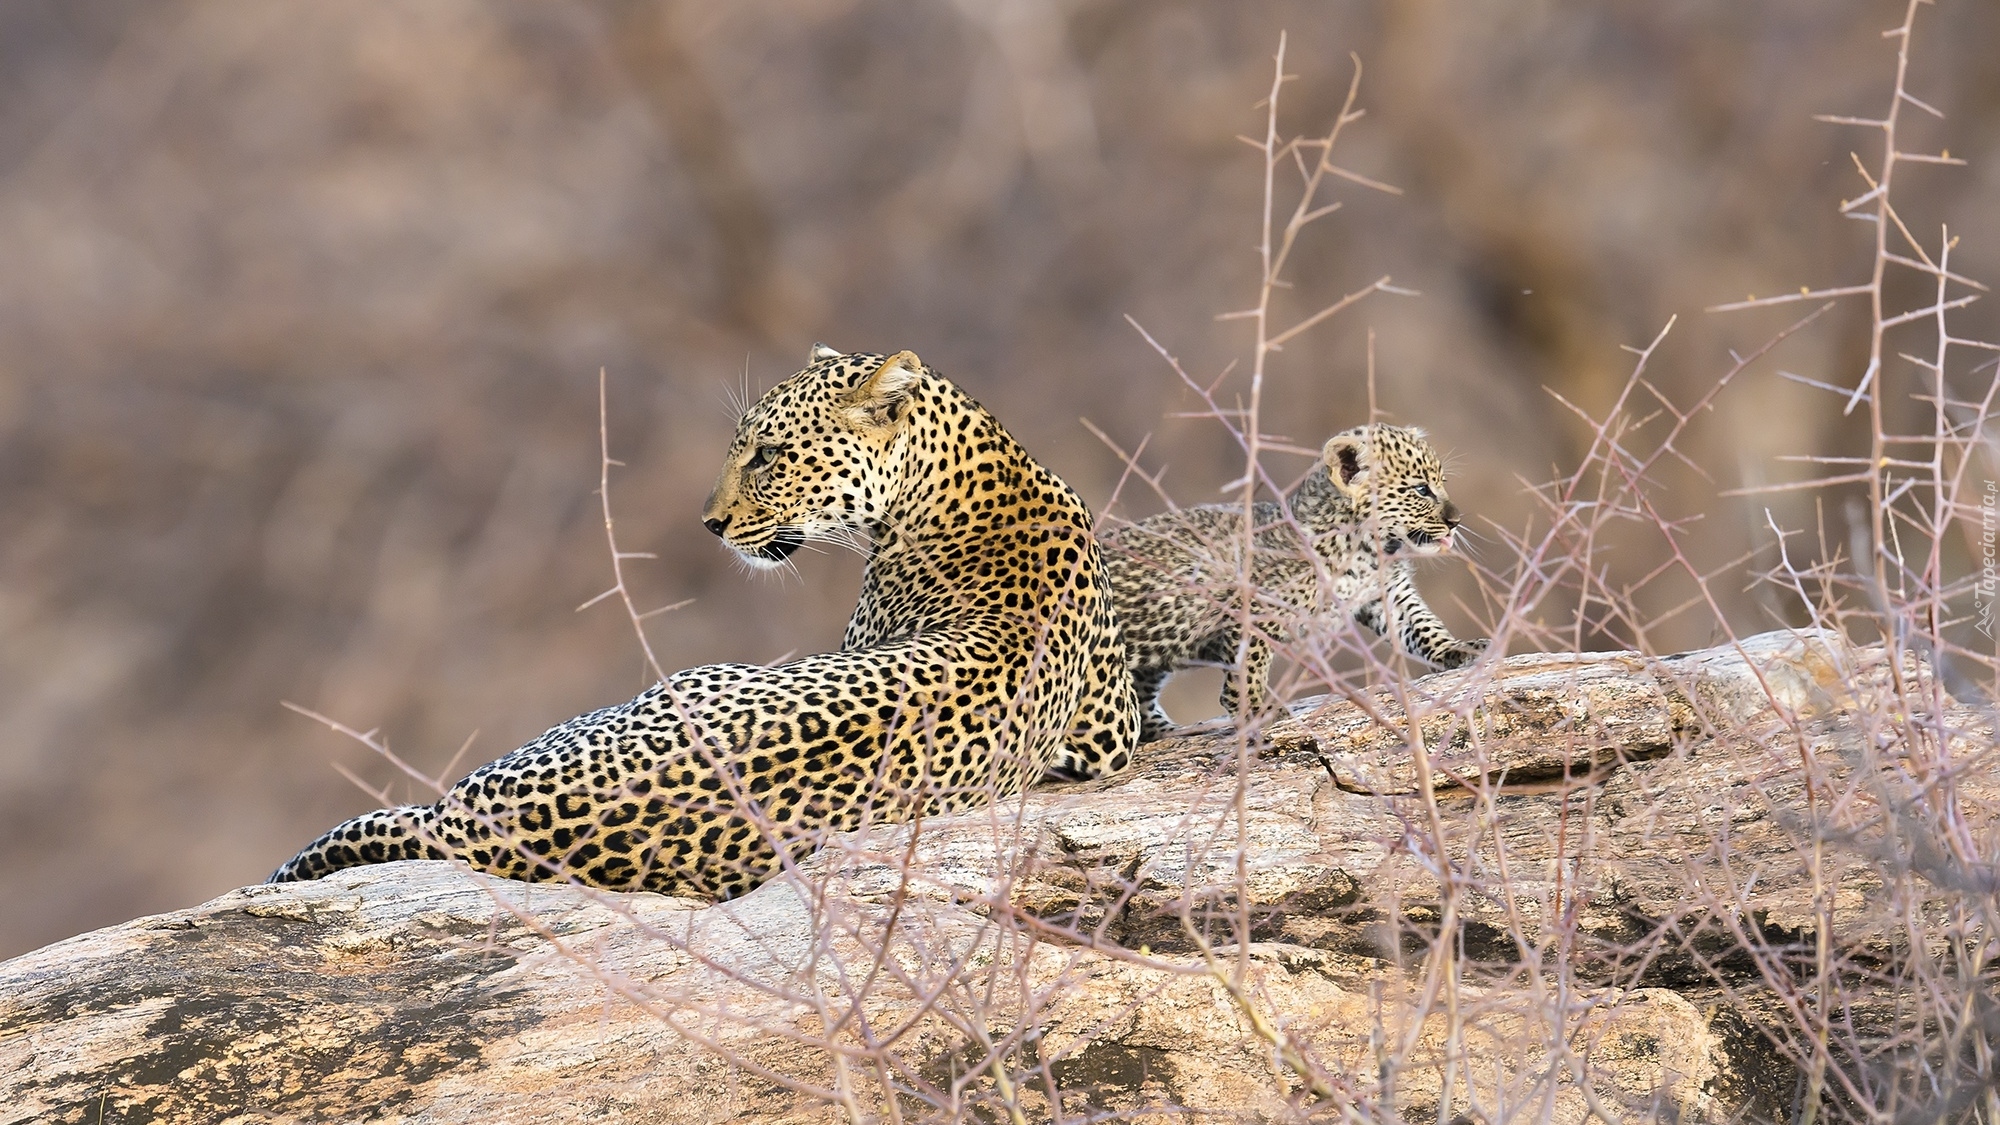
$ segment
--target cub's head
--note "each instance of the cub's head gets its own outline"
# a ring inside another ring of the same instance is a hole
[[[806,369],[772,388],[744,413],[704,511],[703,524],[746,562],[759,567],[775,567],[810,539],[841,538],[876,521],[901,487],[902,437],[916,390],[930,375],[916,355],[907,351],[891,356],[867,353],[844,354],[824,345],[814,345]]]
[[[1383,555],[1429,555],[1451,550],[1454,533],[1462,521],[1460,510],[1447,497],[1440,460],[1423,430],[1374,423],[1348,430],[1329,438],[1322,451],[1329,478],[1347,498],[1363,528],[1371,528],[1374,543]]]

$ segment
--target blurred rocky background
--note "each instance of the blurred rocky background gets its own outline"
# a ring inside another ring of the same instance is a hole
[[[836,645],[859,575],[853,557],[804,555],[795,578],[743,574],[697,523],[740,399],[793,372],[814,339],[851,349],[913,349],[993,408],[1033,451],[1102,507],[1123,465],[1080,419],[1142,455],[1178,502],[1204,502],[1241,469],[1232,440],[1211,420],[1122,318],[1132,315],[1205,379],[1245,353],[1246,328],[1213,317],[1254,299],[1259,168],[1250,148],[1280,31],[1289,33],[1286,130],[1323,131],[1360,56],[1366,117],[1342,139],[1344,164],[1405,189],[1398,197],[1343,184],[1344,208],[1310,232],[1281,305],[1293,317],[1386,274],[1421,297],[1375,296],[1290,346],[1271,372],[1266,428],[1309,445],[1367,415],[1366,334],[1375,331],[1380,408],[1425,427],[1454,455],[1454,498],[1484,521],[1518,530],[1533,513],[1526,486],[1573,464],[1586,431],[1548,393],[1601,412],[1642,344],[1679,316],[1651,371],[1682,402],[1803,310],[1704,314],[1717,301],[1867,280],[1872,231],[1835,210],[1864,189],[1847,154],[1874,160],[1880,138],[1809,116],[1881,113],[1894,68],[1891,0],[1466,4],[1089,0],[751,0],[725,5],[627,0],[382,0],[366,4],[192,0],[9,0],[0,6],[0,912],[0,955],[256,881],[327,825],[377,803],[338,771],[407,798],[416,791],[391,764],[279,706],[288,700],[382,734],[419,770],[489,759],[571,714],[629,696],[644,683],[628,622],[613,604],[572,612],[610,583],[597,486],[597,372],[608,371],[614,502],[643,602],[696,601],[651,625],[663,662],[766,661]],[[1763,518],[1846,536],[1838,503],[1720,493],[1804,472],[1778,455],[1854,451],[1860,427],[1781,369],[1851,385],[1865,358],[1866,306],[1850,301],[1733,384],[1685,445],[1706,474],[1671,466],[1658,481],[1668,512],[1702,516],[1698,562],[1713,567],[1771,543]],[[1950,223],[1962,272],[2000,280],[2000,6],[1945,0],[1921,18],[1910,88],[1948,121],[1909,110],[1908,149],[1962,154],[1968,168],[1908,167],[1898,188],[1911,228],[1932,241]],[[1443,562],[1425,580],[1449,620],[1476,632],[1481,605],[1461,565]],[[1786,624],[1785,604],[1750,587],[1717,582],[1739,629]],[[1683,615],[1648,638],[1664,649],[1708,642],[1714,625]],[[1613,583],[1638,580],[1657,558],[1605,557]],[[1136,517],[1161,501],[1129,484],[1113,512]],[[1172,699],[1185,719],[1214,710],[1200,684]],[[1992,313],[1974,305],[1959,333],[1995,338]],[[1508,563],[1487,523],[1486,563]]]

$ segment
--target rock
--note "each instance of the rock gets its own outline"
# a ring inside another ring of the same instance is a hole
[[[1936,810],[1907,795],[1949,791],[1952,825],[1992,833],[2000,789],[1976,764],[1993,743],[1983,717],[1943,701],[1953,738],[1924,758],[1881,753],[1896,718],[1893,678],[1930,692],[1924,669],[1823,634],[1773,634],[1714,650],[1651,660],[1631,654],[1533,655],[1300,708],[1258,742],[1220,731],[1148,745],[1132,772],[1109,781],[1040,788],[988,810],[848,834],[753,894],[723,905],[496,880],[433,861],[355,869],[316,883],[247,887],[198,907],[79,936],[0,965],[0,1122],[381,1120],[405,1122],[804,1121],[918,1119],[1047,1120],[1087,1112],[1203,1113],[1278,1121],[1345,1104],[1362,1117],[1722,1120],[1784,1113],[1794,1089],[1784,978],[1771,977],[1772,949],[1808,949],[1823,922],[1836,955],[1878,964],[1949,915]],[[1850,1010],[1898,1019],[1863,975],[1841,978]],[[1891,882],[1916,910],[1879,910]],[[1411,754],[1410,713],[1427,758]]]
[[[312,884],[246,888],[187,912],[147,919],[54,945],[5,965],[0,1047],[7,1120],[188,1122],[370,1119],[430,1122],[821,1120],[818,1104],[842,1083],[820,1043],[853,992],[842,985],[870,965],[885,922],[885,906],[820,909],[788,883],[722,906],[503,883],[434,861],[362,869]],[[918,995],[942,987],[941,1018],[920,1018],[895,1053],[917,1070],[904,1080],[946,1103],[955,1065],[968,1072],[985,1056],[975,1037],[952,1033],[978,1010],[1066,1092],[1065,1106],[1163,1101],[1191,1108],[1283,1115],[1290,1086],[1226,989],[1193,958],[1132,958],[980,936],[990,925],[969,910],[926,902],[900,923],[918,936],[892,945],[890,973],[866,996],[861,1018],[879,1033],[917,1016]],[[1409,1006],[1381,1003],[1316,950],[1259,943],[1248,950],[1247,991],[1330,1060],[1367,1049],[1371,1027],[1415,1036],[1401,1090],[1410,1105],[1437,1104],[1444,1015],[1399,1028]],[[1691,1107],[1726,1060],[1687,1000],[1653,989],[1589,998],[1602,1007],[1572,1025],[1591,1042],[1568,1067],[1592,1066],[1603,1096],[1634,1109],[1662,1098]],[[1469,1057],[1502,1069],[1525,1098],[1548,1057],[1519,1047],[1518,1017],[1506,1015],[1473,1031]],[[1583,1120],[1587,1097],[1567,1082],[1544,1092],[1561,1104],[1558,1120]],[[1036,1119],[1047,1118],[1047,1090],[1027,1087],[1016,1095]],[[924,954],[970,954],[964,967],[924,963]],[[1032,1038],[1019,1036],[1022,1011],[1035,1010]],[[865,1041],[857,1029],[835,1038],[856,1050]]]
[[[1505,661],[1497,693],[1482,681],[1462,676],[1432,676],[1409,685],[1407,699],[1385,690],[1346,706],[1323,706],[1269,731],[1279,748],[1324,747],[1327,767],[1343,790],[1380,795],[1409,795],[1422,783],[1434,790],[1475,788],[1482,779],[1518,785],[1592,772],[1614,764],[1668,754],[1678,742],[1724,730],[1737,730],[1766,713],[1806,720],[1836,708],[1843,690],[1842,646],[1823,634],[1771,633],[1726,648],[1654,660],[1628,653],[1530,654]],[[1413,709],[1426,716],[1418,725],[1427,760],[1415,757],[1406,717]],[[1420,782],[1419,763],[1428,767]]]

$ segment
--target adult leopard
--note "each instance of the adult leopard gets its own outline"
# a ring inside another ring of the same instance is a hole
[[[1019,791],[1045,774],[1094,778],[1126,767],[1140,720],[1087,506],[1064,482],[1035,462],[990,413],[912,354],[845,354],[816,345],[806,369],[765,393],[743,416],[704,515],[705,526],[752,564],[777,565],[806,541],[861,534],[871,543],[862,591],[840,651],[773,666],[718,664],[681,671],[633,699],[568,721],[457,782],[435,804],[374,811],[329,830],[274,873],[272,882],[316,878],[346,867],[409,858],[453,858],[495,875],[534,881],[575,880],[596,887],[726,898],[749,892],[832,831],[984,802]]]

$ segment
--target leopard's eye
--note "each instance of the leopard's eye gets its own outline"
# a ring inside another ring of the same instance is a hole
[[[780,445],[760,445],[755,450],[752,455],[745,463],[747,468],[756,469],[771,463],[784,451],[784,447]]]
[[[1431,487],[1426,483],[1419,482],[1412,486],[1412,491],[1427,499],[1435,499],[1435,494]]]

